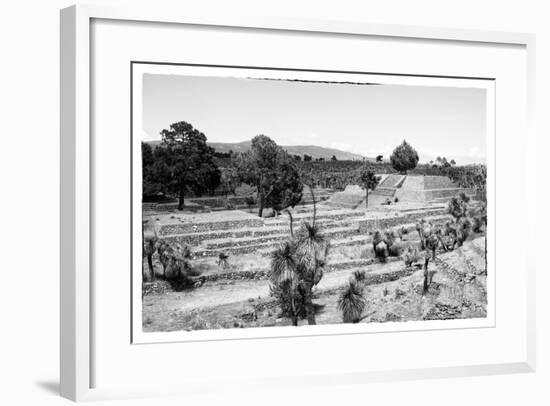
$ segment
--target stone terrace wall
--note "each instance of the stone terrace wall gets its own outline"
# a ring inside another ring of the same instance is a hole
[[[452,182],[448,177],[444,176],[424,176],[424,189],[429,190],[434,189],[438,189],[457,188],[457,185]]]
[[[193,222],[178,224],[171,224],[163,225],[160,230],[160,235],[166,235],[183,234],[193,232],[199,232],[221,230],[228,230],[249,227],[262,227],[264,223],[263,219],[259,218],[240,220],[217,221],[207,222]]]
[[[372,231],[377,228],[382,229],[389,228],[409,223],[415,222],[420,219],[433,216],[446,214],[446,208],[435,208],[437,209],[412,211],[398,215],[389,215],[385,217],[372,218],[361,220],[358,228],[360,232],[365,232]],[[451,219],[450,215],[448,219]]]

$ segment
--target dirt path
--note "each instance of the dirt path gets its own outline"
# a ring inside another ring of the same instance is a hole
[[[170,292],[160,295],[146,295],[143,299],[143,307],[148,311],[154,312],[167,310],[188,311],[194,309],[208,307],[214,307],[234,302],[239,302],[251,299],[266,298],[269,294],[269,280],[244,280],[226,281],[205,282],[200,288],[179,292]],[[325,273],[323,278],[316,288],[316,293],[342,286],[350,279],[354,271],[364,270],[372,282],[391,280],[410,274],[410,270],[406,270],[401,260],[385,263],[377,263],[370,265],[329,272]]]

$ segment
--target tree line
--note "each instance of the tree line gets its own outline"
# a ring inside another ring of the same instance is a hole
[[[259,206],[258,215],[262,216],[265,208],[271,208],[277,212],[289,207],[293,207],[302,200],[303,181],[300,177],[295,159],[268,137],[264,135],[258,135],[252,139],[251,149],[247,152],[230,154],[224,169],[218,166],[214,149],[207,145],[207,137],[186,121],[171,124],[169,129],[161,130],[161,143],[154,149],[148,144],[142,142],[142,160],[143,198],[147,199],[159,194],[177,196],[179,211],[185,207],[185,197],[189,195],[200,196],[204,194],[212,195],[216,189],[220,188],[227,195],[234,192],[240,184],[245,183],[255,187]]]
[[[382,155],[376,156],[376,163],[368,161],[340,161],[334,156],[329,160],[314,160],[307,154],[303,156],[291,155],[264,134],[253,137],[250,150],[242,153],[231,152],[220,154],[207,144],[206,135],[182,120],[161,131],[161,143],[154,148],[142,142],[142,167],[143,201],[150,201],[161,195],[178,198],[178,209],[183,210],[186,196],[213,195],[219,191],[227,197],[244,183],[255,188],[255,201],[250,203],[258,205],[258,215],[262,216],[265,208],[270,208],[279,212],[289,207],[293,207],[301,201],[304,184],[313,187],[323,187],[341,190],[349,184],[360,184],[366,187],[367,199],[369,189],[373,190],[377,184],[375,173],[385,173],[396,172],[405,174],[411,171],[418,174],[447,176],[463,187],[472,188],[481,194],[485,191],[486,166],[456,166],[454,161],[439,157],[435,162],[417,167],[419,158],[415,149],[405,141],[396,147],[387,162],[383,162]]]

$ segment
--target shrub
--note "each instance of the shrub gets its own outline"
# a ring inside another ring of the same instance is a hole
[[[358,270],[353,273],[354,280],[358,283],[361,284],[365,282],[366,280],[366,272],[363,270]]]
[[[384,239],[388,247],[392,247],[394,245],[396,238],[395,232],[392,230],[386,230]]]
[[[476,233],[478,233],[482,231],[483,230],[481,230],[484,224],[484,223],[483,219],[479,216],[474,216],[476,217],[473,217],[472,231]]]
[[[256,194],[256,187],[251,186],[245,183],[242,183],[241,185],[235,188],[235,195],[238,196],[243,196],[247,197],[252,196]]]
[[[388,250],[388,246],[383,237],[381,232],[377,229],[374,233],[372,241],[373,243],[373,249],[375,257],[384,262],[389,254]]]
[[[361,316],[366,306],[366,302],[363,289],[355,280],[351,280],[340,296],[338,302],[338,308],[342,313],[342,318],[345,323],[356,323],[361,320]]]
[[[421,258],[420,259],[420,254],[417,248],[413,248],[413,247],[409,245],[405,250],[401,256],[406,266],[411,268],[412,264],[418,262]]]
[[[471,231],[472,227],[470,220],[467,218],[463,218],[459,223],[457,229],[457,241],[459,246],[462,246],[463,244],[467,239]]]
[[[229,258],[228,254],[221,252],[218,256],[218,260],[217,264],[219,268],[226,270],[229,266],[228,258]]]
[[[468,212],[468,203],[470,198],[462,192],[461,192],[458,197],[454,197],[449,200],[447,208],[447,212],[454,217],[457,222],[462,218],[466,216]]]
[[[189,262],[187,261],[173,256],[169,259],[169,263],[168,267],[169,271],[166,275],[166,278],[174,291],[180,291],[191,287],[195,284],[191,278],[193,276],[198,276],[198,272],[193,270]]]
[[[403,236],[407,234],[408,234],[408,230],[405,226],[401,226],[396,229],[395,234],[400,238],[398,239],[403,240]]]

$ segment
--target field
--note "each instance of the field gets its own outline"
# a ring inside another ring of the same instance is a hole
[[[432,278],[427,291],[423,291],[424,272],[422,260],[407,266],[398,254],[381,261],[374,253],[372,241],[374,230],[400,230],[396,245],[402,251],[409,246],[420,249],[420,238],[415,224],[422,219],[434,225],[441,225],[452,220],[445,203],[397,202],[387,206],[376,203],[376,198],[365,211],[365,205],[352,209],[334,207],[324,202],[316,204],[316,220],[321,232],[331,243],[322,278],[313,290],[316,324],[342,323],[342,314],[337,301],[356,271],[365,271],[364,294],[366,304],[359,321],[363,323],[377,322],[486,317],[486,283],[485,236],[483,229],[470,233],[463,245],[448,252],[439,247],[435,259],[429,262],[428,270]],[[143,263],[144,274],[142,318],[144,332],[277,326],[292,325],[291,319],[283,315],[278,302],[270,293],[270,273],[271,253],[290,236],[289,215],[260,218],[244,205],[231,210],[215,209],[210,211],[205,203],[182,211],[144,205],[145,233],[156,228],[160,240],[172,244],[184,245],[190,248],[189,264],[193,271],[188,284],[183,287],[163,279],[163,267],[156,252],[152,257],[155,276],[148,275],[147,258]],[[295,231],[303,221],[311,221],[314,207],[310,199],[290,210]],[[333,193],[326,188],[316,192],[326,200]],[[301,317],[297,324],[303,325],[309,322]],[[220,253],[227,259],[220,262]]]

